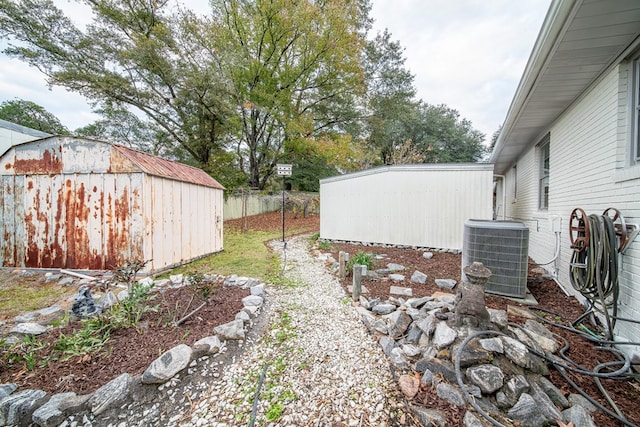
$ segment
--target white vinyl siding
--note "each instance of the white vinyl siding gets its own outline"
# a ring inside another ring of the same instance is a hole
[[[622,129],[631,129],[625,124],[628,113],[622,106],[622,100],[627,98],[627,94],[619,91],[626,89],[625,74],[614,67],[575,104],[564,113],[551,127],[550,156],[554,160],[550,166],[550,191],[548,212],[540,212],[532,199],[532,193],[536,192],[536,175],[535,146],[522,156],[517,165],[519,177],[517,202],[513,207],[512,217],[525,219],[530,228],[530,240],[529,255],[538,262],[550,260],[554,251],[554,238],[549,219],[554,215],[562,217],[561,248],[560,258],[556,264],[558,271],[558,280],[568,291],[573,292],[569,277],[571,252],[568,229],[569,215],[574,208],[580,207],[588,214],[601,214],[606,208],[613,207],[619,209],[628,223],[640,223],[640,179],[631,177],[622,180],[615,178],[622,167],[620,144],[622,137],[629,142],[629,135],[621,135]],[[636,239],[625,254],[620,256],[620,281],[619,316],[640,320],[640,290],[637,285],[640,281],[640,242]],[[617,322],[617,336],[634,341],[640,341],[640,325],[623,322]]]
[[[403,165],[383,167],[362,172],[325,179],[320,181],[321,208],[320,221],[320,238],[383,244],[391,244],[450,249],[461,249],[464,225],[468,219],[492,219],[492,190],[493,166],[486,164],[446,165]]]

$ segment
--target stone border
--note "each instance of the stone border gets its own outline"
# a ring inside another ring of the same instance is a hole
[[[129,373],[124,373],[91,393],[79,396],[74,393],[61,393],[49,396],[43,390],[26,389],[18,391],[17,384],[0,384],[0,426],[11,425],[35,425],[43,427],[51,427],[59,425],[65,418],[88,411],[96,417],[106,411],[120,406],[135,393],[137,388],[142,385],[158,385],[161,391],[163,385],[187,368],[194,368],[199,362],[216,355],[226,352],[226,340],[245,341],[247,328],[251,328],[254,324],[253,320],[261,313],[265,298],[265,284],[255,279],[232,275],[224,280],[224,286],[236,286],[250,289],[251,294],[243,299],[243,309],[236,314],[234,321],[214,327],[214,335],[200,339],[191,347],[185,344],[180,344],[164,353],[150,364],[143,374],[133,377]],[[173,275],[170,281],[175,283],[183,279]]]

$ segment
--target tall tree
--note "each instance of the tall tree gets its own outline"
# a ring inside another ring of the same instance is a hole
[[[213,0],[213,26],[218,36],[208,38],[214,42],[214,49],[227,55],[224,61],[233,86],[233,98],[239,118],[239,127],[231,139],[235,147],[240,167],[247,172],[249,186],[262,189],[274,172],[276,164],[290,145],[315,138],[341,134],[344,125],[356,117],[355,103],[362,89],[362,74],[359,60],[363,39],[359,31],[368,9],[363,1],[337,0],[317,1],[277,0]]]
[[[386,30],[367,42],[364,54],[365,73],[367,86],[365,101],[367,112],[365,119],[366,136],[370,149],[378,153],[381,163],[386,164],[393,163],[394,151],[405,144],[407,136],[404,131],[405,123],[414,112],[414,98],[416,93],[413,85],[414,77],[405,65],[404,50],[398,42],[391,39],[391,34]]]
[[[225,95],[230,89],[219,66],[219,58],[201,45],[193,33],[195,17],[187,12],[169,16],[167,9],[168,0],[153,1],[141,0],[86,0],[93,13],[93,22],[83,31],[78,28],[49,0],[21,0],[17,2],[2,0],[0,4],[0,36],[9,40],[10,44],[4,52],[36,67],[46,75],[49,84],[62,86],[83,95],[99,107],[119,109],[133,106],[141,111],[163,131],[173,142],[186,150],[201,167],[209,168],[212,155],[223,148],[221,137],[231,112]]]
[[[70,134],[69,130],[64,126],[56,116],[49,112],[43,107],[31,101],[27,101],[19,99],[5,101],[0,106],[0,119],[24,126],[29,128],[56,135],[66,135]]]

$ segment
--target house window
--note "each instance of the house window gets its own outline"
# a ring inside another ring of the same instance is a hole
[[[547,210],[549,205],[549,175],[550,143],[549,145],[548,135],[546,141],[539,146],[540,151],[540,155],[539,159],[540,163],[539,196],[539,210]]]
[[[631,157],[632,163],[638,163],[640,160],[640,58],[638,58],[633,61],[633,74],[632,107],[633,105],[632,114],[632,118],[633,128],[631,133],[632,137],[631,152]]]

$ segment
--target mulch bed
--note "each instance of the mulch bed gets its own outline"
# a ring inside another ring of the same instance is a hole
[[[422,250],[375,247],[333,242],[330,252],[337,261],[339,251],[344,251],[353,256],[360,251],[376,255],[385,254],[386,258],[374,260],[373,270],[385,268],[388,263],[402,264],[406,269],[402,273],[406,278],[404,282],[392,282],[387,279],[363,279],[362,284],[370,292],[364,297],[388,299],[391,285],[413,288],[413,297],[429,296],[438,291],[455,293],[455,289],[451,291],[440,289],[435,284],[435,279],[452,279],[461,282],[461,255],[434,252],[433,259],[424,259]],[[538,302],[538,307],[556,314],[551,318],[558,323],[568,325],[584,312],[584,307],[573,297],[568,296],[553,280],[544,280],[539,273],[532,273],[537,265],[530,263],[529,268],[529,278],[528,289]],[[596,349],[596,344],[574,333],[558,327],[547,325],[551,331],[563,337],[569,344],[569,350],[566,354],[575,362],[587,369],[592,369],[599,363],[616,360],[612,353]],[[636,381],[603,380],[603,385],[630,423],[640,425],[640,387]],[[439,399],[434,390],[424,388],[414,399],[414,403],[420,403],[429,408],[437,408],[447,414],[449,425],[463,425],[462,421],[466,409],[453,406]],[[570,373],[570,378],[591,396],[608,408],[610,408],[591,377]],[[486,293],[486,303],[488,307],[505,310],[508,305],[525,306],[507,298]],[[566,394],[577,393],[558,371],[551,369],[550,380]],[[597,426],[618,426],[625,425],[600,411],[593,416]],[[415,269],[424,273],[428,276],[426,285],[411,283],[410,278]],[[349,275],[341,282],[345,292],[352,283],[352,277]],[[523,324],[525,319],[510,316],[509,320]]]
[[[207,305],[179,326],[172,326],[172,320],[182,318],[190,301],[192,310],[204,301],[200,295],[188,287],[159,291],[149,305],[158,306],[157,312],[146,312],[136,328],[119,329],[114,332],[101,350],[87,355],[73,357],[65,361],[46,360],[46,356],[50,354],[54,341],[62,334],[69,336],[79,329],[81,323],[77,321],[38,338],[46,347],[36,353],[37,368],[31,370],[27,370],[24,363],[10,364],[5,356],[0,359],[0,383],[16,383],[21,388],[41,389],[51,394],[66,392],[85,394],[93,391],[125,372],[133,376],[142,374],[150,364],[164,352],[182,343],[191,345],[201,338],[212,335],[214,327],[234,320],[236,313],[243,308],[241,300],[251,292],[247,289],[220,285],[214,295],[210,297]]]

